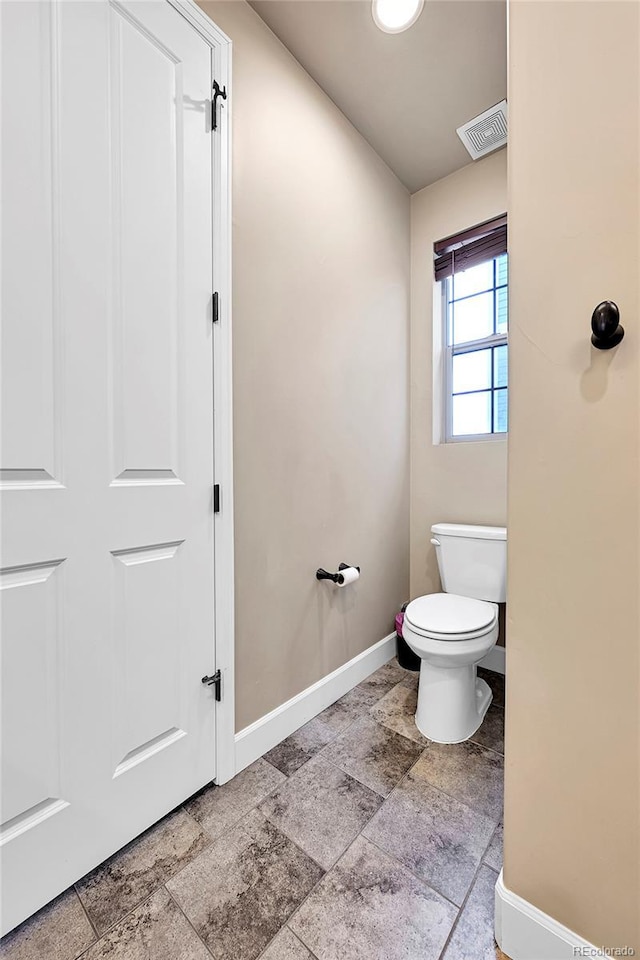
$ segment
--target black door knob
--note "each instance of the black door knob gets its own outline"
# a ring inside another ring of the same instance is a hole
[[[624,329],[619,322],[620,316],[618,306],[612,301],[603,301],[594,309],[591,320],[592,331],[591,344],[599,350],[608,350],[619,344],[624,336]]]

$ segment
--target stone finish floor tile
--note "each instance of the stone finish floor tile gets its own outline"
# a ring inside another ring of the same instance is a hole
[[[405,677],[403,681],[404,684],[411,687],[416,690],[417,690],[419,683],[420,671],[405,671]]]
[[[185,917],[170,897],[165,889],[161,888],[119,923],[84,955],[82,960],[211,960],[209,953]]]
[[[74,890],[70,888],[57,898],[0,940],[0,959],[5,960],[63,960],[75,960],[96,938],[82,906]]]
[[[336,734],[343,732],[358,718],[367,712],[372,702],[369,692],[361,690],[355,687],[319,714],[318,719]]]
[[[286,925],[274,939],[264,953],[261,955],[260,960],[316,960],[310,952],[292,932]]]
[[[98,933],[102,934],[210,844],[210,838],[184,810],[177,810],[126,846],[77,883],[77,891]]]
[[[437,960],[453,925],[457,912],[455,907],[364,838],[359,837],[311,894],[289,923],[294,932],[319,960],[413,960]]]
[[[185,809],[203,828],[211,838],[216,839],[239,821],[285,779],[285,775],[274,767],[264,759],[260,758],[224,785],[207,787],[185,804]]]
[[[336,733],[316,717],[300,728],[267,753],[265,755],[265,759],[285,775],[290,776],[306,763],[335,737]]]
[[[494,937],[494,890],[499,875],[484,864],[480,869],[468,899],[461,913],[442,960],[509,960],[496,944]]]
[[[444,744],[432,743],[424,752],[417,765],[416,774],[422,777],[437,788],[487,815],[497,823],[502,818],[503,802],[503,758],[498,754],[470,741],[457,744]]]
[[[397,733],[425,746],[430,742],[418,730],[415,723],[415,715],[417,704],[417,685],[410,678],[397,685],[387,694],[371,707],[370,714],[373,719]]]
[[[393,792],[364,831],[364,835],[406,866],[416,875],[456,904],[461,905],[470,887],[483,854],[494,831],[495,823],[484,815],[429,785],[419,774],[411,771]]]
[[[502,863],[502,812],[504,677],[479,667],[478,674],[491,685],[495,699],[474,739],[454,746],[430,743],[414,727],[418,674],[401,669],[394,659],[225,785],[205,789],[76,884],[0,941],[0,960],[212,960],[344,960],[508,960],[493,941],[494,885]]]
[[[322,869],[257,811],[252,811],[242,822],[218,840],[167,884],[168,889],[216,960],[255,960],[265,948],[323,875]]]
[[[488,710],[481,726],[471,737],[473,741],[504,755],[504,711],[496,706],[491,705]]]
[[[284,833],[326,870],[336,862],[378,809],[382,801],[379,795],[332,764],[317,757],[280,787],[259,806],[260,811]]]
[[[486,863],[493,869],[498,872],[502,869],[503,863],[503,825],[501,822],[496,829],[488,848],[482,860]]]
[[[386,694],[395,686],[406,678],[408,672],[401,667],[394,658],[374,672],[356,687],[368,701],[370,706]]]
[[[363,717],[352,724],[343,735],[335,740],[325,748],[319,756],[324,760],[334,763],[343,770],[383,796],[388,795],[401,778],[419,757],[422,747],[413,741],[397,734],[368,717]]]

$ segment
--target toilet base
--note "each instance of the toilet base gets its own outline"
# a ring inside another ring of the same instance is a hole
[[[481,725],[493,697],[491,689],[485,681],[476,677],[476,664],[452,667],[440,667],[423,659],[421,666],[418,693],[418,702],[415,720],[418,730],[429,740],[440,743],[458,743],[469,739]]]

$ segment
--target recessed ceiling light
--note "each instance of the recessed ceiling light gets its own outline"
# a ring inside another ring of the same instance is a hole
[[[372,5],[373,18],[377,26],[383,31],[389,33],[398,33],[407,29],[415,23],[423,9],[424,0],[373,0]]]

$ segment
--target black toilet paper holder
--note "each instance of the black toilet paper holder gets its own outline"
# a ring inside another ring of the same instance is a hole
[[[320,581],[323,580],[330,580],[337,584],[344,584],[344,577],[341,571],[345,570],[354,565],[339,563],[338,572],[334,573],[330,573],[322,568],[319,568],[316,572],[316,579]],[[358,566],[353,567],[360,573],[360,567]]]

